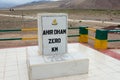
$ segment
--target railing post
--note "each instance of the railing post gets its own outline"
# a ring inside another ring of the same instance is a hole
[[[102,49],[107,49],[108,45],[108,40],[107,42],[108,36],[108,31],[106,30],[96,30],[96,34],[95,39],[96,37],[94,47],[97,49],[104,50]]]
[[[87,28],[89,27],[84,26],[80,26],[79,29],[80,38],[79,36],[79,42],[83,42],[87,43],[88,41],[88,29]]]

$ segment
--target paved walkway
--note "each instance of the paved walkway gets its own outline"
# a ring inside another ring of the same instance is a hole
[[[68,44],[68,48],[72,50],[71,51],[75,52],[74,53],[79,51],[80,53],[85,55],[89,58],[90,62],[89,67],[89,72],[88,74],[78,75],[67,76],[63,77],[48,79],[46,80],[120,80],[120,61],[104,54],[91,48],[90,48],[78,43],[70,43],[72,44]],[[28,77],[26,62],[26,48],[28,47],[24,47],[20,48],[14,48],[4,49],[0,49],[0,80],[29,80]]]

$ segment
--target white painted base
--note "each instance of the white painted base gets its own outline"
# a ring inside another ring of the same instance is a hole
[[[89,73],[88,72],[89,62],[88,58],[78,52],[79,53],[70,53],[70,52],[66,54],[59,56],[39,56],[37,52],[38,48],[37,50],[37,47],[29,47],[27,50],[28,55],[27,60],[29,74],[30,80],[46,79],[49,78],[64,76],[79,74]],[[35,51],[32,51],[33,50]]]

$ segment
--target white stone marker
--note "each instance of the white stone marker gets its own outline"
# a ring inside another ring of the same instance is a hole
[[[38,17],[38,34],[39,40],[38,38],[39,46],[40,47],[28,47],[27,50],[27,59],[28,71],[30,80],[38,80],[50,78],[65,76],[71,75],[80,74],[88,73],[89,61],[87,57],[83,55],[75,48],[70,48],[70,45],[68,45],[68,51],[67,48],[67,15],[65,14],[58,14],[52,13],[54,14],[47,13],[49,14],[39,14]],[[79,49],[81,48],[76,48]],[[71,51],[72,49],[72,53]]]
[[[38,33],[39,41],[38,39],[39,46],[39,50],[40,54],[47,55],[59,55],[67,53],[67,31],[68,27],[67,18],[67,14],[61,14],[63,13],[57,14],[53,14],[47,13],[49,14],[39,14],[38,17]]]

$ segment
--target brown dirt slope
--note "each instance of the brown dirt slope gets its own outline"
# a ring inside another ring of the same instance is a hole
[[[43,3],[39,2],[35,3],[31,3],[21,6],[15,7],[18,9],[46,9],[61,8],[76,9],[109,9],[120,10],[120,0],[59,0],[61,1],[49,2],[45,2]]]
[[[120,0],[67,0],[67,3],[62,4],[61,7],[66,8],[74,8],[77,9],[75,8],[86,9],[115,9],[120,10]],[[64,1],[65,1],[66,0],[64,0]]]
[[[48,2],[41,2],[37,1],[39,2],[26,4],[24,5],[20,5],[13,8],[18,9],[26,9],[24,10],[28,9],[26,10],[31,9],[50,9],[59,8],[59,6],[60,6],[65,2],[67,1],[56,1],[52,2],[54,1],[50,2],[52,1]]]

